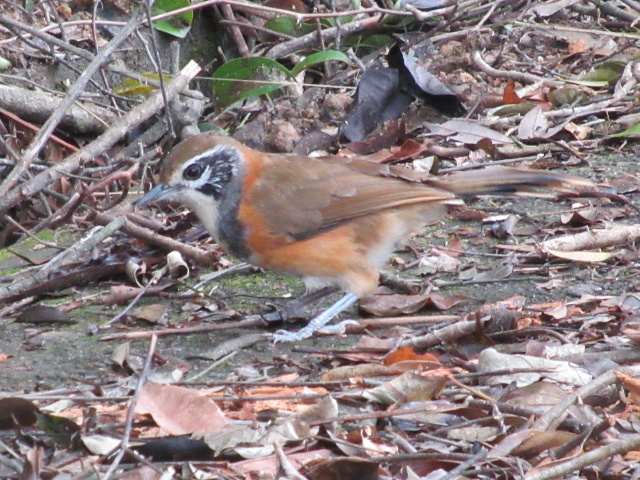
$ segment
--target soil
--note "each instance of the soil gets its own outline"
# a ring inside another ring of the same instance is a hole
[[[96,307],[82,308],[69,312],[74,324],[33,325],[2,319],[3,334],[0,340],[0,352],[10,357],[0,365],[0,392],[30,392],[70,387],[85,383],[104,386],[128,380],[128,374],[112,357],[125,343],[130,343],[129,361],[135,366],[136,356],[145,356],[149,340],[115,341],[100,341],[105,334],[153,329],[150,324],[133,320],[125,325],[117,323],[109,330],[100,330],[100,326],[124,309],[120,304],[110,308]],[[523,295],[528,305],[575,299],[582,295],[616,295],[640,290],[640,277],[628,265],[612,263],[600,264],[551,264],[536,264],[532,274],[513,273],[510,277],[496,282],[463,284],[455,274],[439,274],[420,277],[411,269],[404,271],[394,266],[395,274],[435,285],[440,281],[454,284],[435,288],[441,296],[464,295],[473,299],[445,312],[423,311],[419,314],[440,313],[465,314],[475,312],[480,305],[493,303],[517,295]],[[293,344],[275,344],[265,341],[240,349],[198,380],[203,382],[225,379],[232,373],[240,379],[259,377],[267,368],[270,375],[300,370],[302,359],[309,378],[314,378],[332,357],[321,352],[347,350],[357,342],[361,335],[347,335],[343,337],[317,335],[312,338]],[[268,304],[281,304],[304,292],[300,280],[268,273],[253,273],[227,277],[207,286],[214,292],[204,299],[224,311],[233,309],[238,315],[266,312]],[[201,359],[222,343],[249,334],[266,332],[267,328],[254,327],[247,329],[223,330],[205,334],[186,334],[160,337],[157,349],[158,363],[166,362],[165,368],[181,370],[187,379],[211,365],[211,360]],[[501,259],[472,255],[476,253],[496,253],[490,245],[505,242],[491,237],[490,231],[478,222],[461,222],[453,217],[427,229],[429,233],[412,238],[409,243],[419,250],[428,249],[428,245],[445,245],[452,234],[460,234],[465,249],[472,254],[460,257],[464,265],[474,265],[487,270],[500,265]],[[637,174],[640,169],[634,155],[612,155],[604,153],[588,157],[586,166],[569,171],[604,183],[622,174]],[[526,212],[533,219],[542,212],[565,211],[571,204],[567,201],[556,202],[521,198],[488,203],[482,199],[472,203],[473,209]],[[184,303],[151,297],[142,299],[135,308],[159,302],[169,306],[163,322],[173,326],[182,325],[191,314],[180,310]],[[104,292],[106,286],[101,285],[41,302],[50,305],[63,305],[74,298]],[[0,259],[0,275],[4,276],[17,266],[15,257]],[[561,230],[557,215],[543,214],[544,224],[551,231],[556,227]],[[409,262],[415,258],[406,249],[393,256]],[[552,278],[562,280],[558,286],[550,289],[540,287]],[[352,308],[342,318],[358,318],[358,313]],[[208,273],[203,269],[196,269],[191,278]],[[185,286],[176,286],[172,292],[189,292]],[[191,319],[188,325],[207,325],[207,320],[195,322]],[[312,362],[308,351],[319,352]],[[523,242],[527,238],[513,237],[513,242]],[[385,328],[373,333],[383,335]],[[300,328],[301,322],[288,328]],[[451,346],[440,346],[439,351]]]

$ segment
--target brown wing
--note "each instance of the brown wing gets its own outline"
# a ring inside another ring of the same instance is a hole
[[[283,156],[273,161],[269,160],[252,190],[251,203],[264,213],[269,222],[269,228],[273,234],[285,234],[297,239],[307,238],[349,220],[397,207],[419,203],[440,202],[456,199],[455,194],[423,185],[381,176],[386,167],[372,164],[370,170],[366,163],[358,162],[354,165],[340,160],[327,160],[289,156]],[[271,185],[281,185],[276,192]],[[329,169],[326,162],[332,164]]]

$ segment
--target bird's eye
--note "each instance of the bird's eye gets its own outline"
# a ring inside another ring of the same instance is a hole
[[[183,177],[187,180],[196,180],[200,177],[202,173],[202,169],[200,165],[196,164],[191,164],[193,165],[190,165],[185,169],[183,173]]]

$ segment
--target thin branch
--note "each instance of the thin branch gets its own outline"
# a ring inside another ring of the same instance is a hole
[[[101,154],[130,132],[134,128],[160,110],[163,104],[161,94],[156,91],[144,102],[127,113],[112,127],[102,135],[79,151],[70,156],[62,162],[38,174],[18,188],[12,190],[0,199],[0,214],[6,213],[8,209],[33,196],[63,176],[76,170],[83,164]],[[171,81],[167,86],[167,96],[171,98],[179,93],[199,71],[200,67],[195,62],[191,62],[182,70],[180,75]]]
[[[83,254],[89,251],[118,230],[124,225],[125,221],[124,217],[120,217],[115,219],[103,228],[98,228],[92,231],[84,238],[74,244],[70,247],[54,257],[48,262],[37,272],[20,281],[11,284],[5,287],[0,287],[0,299],[4,299],[11,298],[32,287],[48,279],[53,272],[60,269],[64,265],[71,263]]]
[[[595,379],[571,393],[549,410],[534,423],[533,429],[542,431],[554,429],[562,420],[571,406],[580,399],[592,394],[605,387],[614,384],[618,380],[615,370],[611,370],[595,378]],[[631,376],[636,376],[640,375],[640,366],[632,366],[623,368],[618,371]]]
[[[94,59],[87,67],[75,83],[69,90],[67,95],[42,127],[22,157],[20,161],[3,182],[0,186],[0,197],[5,197],[27,170],[47,142],[49,138],[66,113],[84,91],[88,82],[106,60],[128,37],[140,24],[143,16],[139,13],[134,15],[127,24]]]
[[[629,437],[623,440],[617,441],[575,457],[563,463],[555,464],[535,473],[525,475],[525,480],[550,480],[559,478],[565,475],[578,472],[581,469],[602,460],[609,459],[614,455],[623,454],[633,450],[640,448],[640,433]]]
[[[137,403],[148,375],[157,344],[157,336],[153,335],[151,339],[147,355],[144,366],[139,376],[134,395],[131,399],[127,413],[125,425],[125,429],[118,454],[114,459],[102,480],[108,480],[113,474],[118,467],[124,455],[128,450],[129,446],[129,442],[133,428],[133,419]]]

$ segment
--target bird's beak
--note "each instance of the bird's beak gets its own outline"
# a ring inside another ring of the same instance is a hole
[[[176,185],[158,184],[135,203],[135,207],[140,207],[145,206],[152,203],[156,203],[162,200],[167,199],[176,195],[183,189],[183,185]]]

